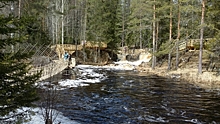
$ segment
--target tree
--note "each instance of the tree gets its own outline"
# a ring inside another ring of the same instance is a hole
[[[156,6],[154,2],[153,8],[154,12],[153,13],[153,28],[152,26],[153,32],[153,49],[152,64],[152,69],[155,69],[156,63],[156,58],[155,54],[156,50]],[[155,0],[154,1],[155,3]]]
[[[205,10],[205,6],[206,0],[202,0],[202,11],[201,22],[200,37],[200,47],[199,56],[199,60],[198,73],[201,74],[202,74],[202,61],[203,47],[203,42],[204,28],[204,24]]]
[[[59,100],[60,99],[60,95],[56,87],[52,85],[51,86],[52,82],[51,80],[47,88],[47,89],[40,90],[42,91],[40,93],[41,99],[39,100],[40,104],[41,114],[42,114],[44,122],[46,123],[44,124],[53,124],[53,123],[57,118],[57,117],[59,114],[59,112],[55,110],[56,108],[56,104]],[[50,70],[53,71],[53,69]],[[51,79],[52,81],[52,76]]]
[[[46,21],[46,12],[48,12],[49,11],[47,7],[44,4],[49,1],[45,0],[44,3],[40,1],[34,1],[30,0],[30,1],[19,0],[18,7],[18,13],[15,13],[14,17],[15,16],[22,17],[22,23],[25,23],[28,35],[29,35],[28,39],[28,43],[35,44],[36,44],[39,46],[46,45],[50,44],[50,40],[49,33],[47,29],[47,26],[52,27],[52,26],[47,24],[48,21]],[[33,16],[36,15],[38,16]]]
[[[172,39],[172,35],[173,21],[173,16],[172,18],[173,14],[173,8],[172,3],[173,5],[173,0],[170,0],[170,18],[169,16],[170,20],[169,33],[169,42],[171,45]],[[170,51],[168,55],[168,70],[172,69],[171,68],[171,52],[173,51]]]
[[[1,35],[0,42],[0,95],[1,99],[0,100],[0,116],[4,116],[9,114],[9,112],[13,112],[17,109],[26,106],[28,107],[33,106],[33,102],[37,100],[39,100],[38,99],[35,82],[39,79],[41,73],[37,73],[32,75],[28,73],[31,68],[29,59],[33,53],[34,52],[27,53],[23,52],[21,47],[13,52],[9,49],[11,45],[18,45],[27,41],[28,39],[27,27],[26,23],[22,23],[24,22],[22,17],[18,18],[16,18],[11,14],[7,15],[5,14],[0,16],[0,37]],[[1,4],[5,3],[6,6],[7,2],[2,2],[1,2]],[[9,34],[14,33],[13,37]],[[10,115],[13,116],[18,116],[16,115]],[[6,118],[0,118],[3,119],[8,119]]]
[[[152,44],[153,43],[149,41],[152,40],[152,19],[154,22],[153,17],[153,11],[152,7],[154,3],[154,1],[147,0],[149,1],[143,0],[136,0],[134,1],[132,0],[130,5],[131,10],[129,18],[127,35],[129,35],[129,39],[126,40],[133,40],[129,42],[131,43],[130,44],[142,49],[143,48],[147,46],[150,47]],[[146,41],[148,41],[148,45],[147,43]]]
[[[87,30],[87,40],[92,41],[104,42],[109,45],[108,46],[109,49],[113,50],[117,49],[118,41],[119,41],[116,35],[116,31],[117,19],[116,17],[118,0],[111,0],[107,1],[99,0],[89,0],[88,3],[87,19],[88,23]]]
[[[117,11],[117,21],[118,21],[117,25],[116,32],[118,32],[118,34],[115,34],[120,37],[121,41],[120,46],[122,47],[126,46],[130,46],[132,44],[129,44],[128,40],[129,42],[129,40],[127,36],[129,35],[127,35],[128,25],[128,19],[130,18],[128,18],[130,14],[130,2],[132,1],[128,0],[121,0],[120,2],[119,0]]]
[[[180,33],[180,23],[181,19],[180,21],[181,17],[180,7],[181,5],[181,1],[178,1],[178,6],[177,4],[178,8],[178,17],[177,30],[177,35],[176,48],[176,69],[178,69],[179,61],[179,47]]]

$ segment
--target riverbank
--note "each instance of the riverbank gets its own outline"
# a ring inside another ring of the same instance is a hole
[[[148,65],[144,67],[140,65],[140,66],[137,67],[137,70],[141,72],[152,73],[157,75],[160,76],[171,78],[181,78],[179,79],[184,80],[190,83],[198,86],[202,88],[214,90],[220,90],[220,76],[216,76],[216,72],[212,72],[202,71],[204,72],[200,75],[198,75],[198,69],[194,68],[183,68],[175,70],[167,71],[167,67],[156,67],[154,70],[149,66]]]

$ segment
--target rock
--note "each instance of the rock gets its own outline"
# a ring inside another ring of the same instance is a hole
[[[153,56],[149,53],[141,53],[139,56],[139,60],[143,61],[144,62],[149,62],[151,60],[151,56]]]

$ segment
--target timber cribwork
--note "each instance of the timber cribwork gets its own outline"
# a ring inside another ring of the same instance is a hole
[[[84,42],[82,40],[82,43],[78,45],[68,44],[56,44],[51,46],[51,50],[52,49],[56,52],[59,57],[59,58],[63,58],[62,57],[65,51],[69,53],[69,54],[73,54],[76,50],[81,50],[84,48],[82,47],[93,49],[99,48],[102,49],[102,50],[107,48],[107,44],[103,42],[88,41]]]
[[[69,61],[59,60],[54,60],[48,64],[44,65],[40,66],[42,65],[38,65],[37,67],[32,68],[29,72],[30,75],[35,74],[39,72],[42,72],[39,81],[42,81],[54,76],[55,75],[56,75],[61,72],[67,68],[75,67],[75,59],[72,58],[72,62],[70,63]]]
[[[94,48],[98,48],[102,49],[102,50],[107,48],[107,44],[103,42],[87,41],[86,40],[85,44],[81,44],[86,46],[85,47],[85,48],[89,48],[93,49]]]
[[[54,60],[50,63],[42,66],[40,65],[31,69],[29,72],[29,74],[34,74],[39,72],[42,71],[41,77],[40,77],[39,81],[41,81],[51,77],[61,72],[66,68],[68,67],[68,62],[63,60]]]
[[[73,61],[72,60],[72,64],[68,65],[68,61],[64,61],[62,58],[65,51],[69,53],[69,54],[73,54],[76,50],[82,50],[83,48],[83,47],[92,49],[97,48],[103,49],[107,48],[107,44],[106,44],[102,42],[93,42],[88,41],[84,44],[77,45],[69,44],[60,44],[52,45],[50,48],[50,50],[47,49],[50,47],[43,48],[38,50],[38,51],[35,55],[35,59],[40,59],[39,55],[40,56],[47,56],[52,59],[52,61],[49,63],[45,64],[39,63],[29,71],[29,74],[33,74],[42,71],[42,74],[39,80],[40,81],[44,80],[57,74],[61,72],[66,68],[69,66],[74,67],[75,65],[75,58],[73,63]],[[56,58],[57,55],[59,59],[57,60],[55,59],[54,61],[53,58]],[[49,57],[48,55],[52,56],[51,55],[53,52],[53,57]],[[35,61],[39,62],[40,61],[34,60]],[[35,46],[32,47],[35,48]],[[54,54],[55,52],[56,54],[56,55]]]

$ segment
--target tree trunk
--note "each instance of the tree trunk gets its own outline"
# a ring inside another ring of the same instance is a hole
[[[78,57],[78,50],[77,37],[78,36],[77,33],[78,32],[74,31],[75,36],[73,35],[75,43],[76,49],[76,57]],[[78,16],[77,12],[78,14],[77,9],[74,10],[74,23],[73,27],[76,29],[74,30],[77,30],[75,27],[76,27],[77,19],[77,14]],[[76,9],[77,3],[77,1],[75,0],[74,2],[74,6]]]
[[[85,6],[84,12],[82,16],[84,15],[84,17],[82,21],[83,21],[83,25],[82,23],[83,26],[82,28],[83,30],[83,40],[86,44],[86,27],[87,13],[87,7],[86,3],[87,5],[87,0],[84,0],[84,8]],[[84,54],[85,52],[83,59],[84,57],[84,61],[85,63],[86,55],[85,57],[86,54],[85,47],[83,48]]]
[[[124,6],[124,1],[121,2],[123,2],[122,5],[123,5],[122,8],[122,49],[124,46],[125,32],[124,34],[125,30],[125,12],[124,8],[125,4]]]
[[[159,32],[159,22],[158,20],[156,24],[156,28],[155,41],[155,52],[157,52],[158,46]],[[157,58],[155,56],[155,66],[157,62]]]
[[[45,122],[45,124],[52,124],[52,120],[51,119],[47,119]]]
[[[170,23],[169,36],[169,40],[171,46],[172,38],[172,4],[173,0],[171,0],[170,3],[171,7],[170,8]],[[168,70],[172,69],[171,68],[171,57],[172,49],[169,53],[168,58]]]
[[[140,47],[139,45],[140,49],[142,49],[142,28],[141,30],[142,24],[142,20],[140,18],[140,24],[139,22],[140,30],[139,35],[139,39],[140,45],[139,43]]]
[[[60,18],[56,13],[55,16],[55,20],[56,18],[55,23],[55,44],[60,44],[59,39],[59,29],[58,31],[59,27],[59,18]],[[59,2],[60,1],[55,1],[55,11],[59,10],[59,4],[60,6]]]
[[[20,20],[21,14],[21,0],[19,0],[18,3],[18,17]]]
[[[85,3],[84,7],[85,5],[84,14],[84,18],[83,31],[83,40],[86,41],[86,33],[87,19],[87,0],[84,0],[84,5]]]
[[[10,6],[10,9],[11,13],[9,14],[12,14],[15,18],[14,11],[14,3],[12,2]],[[14,45],[11,45],[11,52],[14,53]],[[13,38],[14,37],[14,33],[10,33],[10,37]],[[13,27],[13,25],[9,25],[12,27]]]
[[[207,0],[202,0],[202,10],[201,23],[201,27],[202,25],[200,32],[200,47],[199,56],[199,60],[198,73],[201,74],[202,74],[202,61],[203,47],[203,39],[204,27],[203,26],[204,22],[205,8],[205,1]]]
[[[61,5],[62,3],[61,8],[61,13],[62,11],[61,20],[61,38],[62,46],[63,48],[64,40],[64,1],[62,0],[62,1]]]
[[[152,69],[155,69],[155,64],[156,66],[155,59],[156,59],[155,55],[155,51],[156,43],[155,45],[156,35],[156,23],[155,18],[156,20],[156,14],[155,9],[156,11],[156,6],[154,3],[153,8],[154,11],[153,16],[153,50],[152,63]],[[155,0],[154,1],[155,3]]]
[[[177,28],[178,31],[176,45],[176,69],[178,69],[179,61],[179,47],[180,33],[180,3],[178,0],[178,28],[177,26],[178,30]]]

